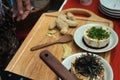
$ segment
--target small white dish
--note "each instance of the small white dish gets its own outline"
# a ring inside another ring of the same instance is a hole
[[[109,12],[116,14],[119,14],[120,12],[120,11],[112,10],[107,8],[101,4],[98,6],[102,6],[100,7],[108,11]]]
[[[113,80],[113,72],[111,67],[109,63],[104,59],[102,57],[95,54],[93,55],[96,55],[99,59],[100,57],[102,64],[103,62],[104,70],[104,80]],[[88,53],[86,52],[78,52],[80,53],[76,53],[68,57],[64,60],[63,61],[62,63],[69,71],[71,67],[71,63],[72,59],[73,59],[78,56],[82,56],[80,55]],[[61,80],[60,78],[59,80]]]
[[[109,9],[114,10],[120,11],[120,0],[100,0],[100,3],[104,6]]]
[[[118,13],[114,11],[109,10],[107,9],[101,5],[100,4],[101,9],[105,12],[112,15],[117,16],[119,16],[120,18],[120,12]]]
[[[100,12],[107,16],[112,17],[110,18],[120,19],[120,16],[117,16],[109,13],[100,6],[99,7]]]
[[[74,33],[74,40],[77,45],[81,48],[87,51],[96,53],[100,53],[108,51],[112,49],[117,45],[118,41],[118,37],[115,31],[111,28],[105,25],[101,24],[87,24],[85,25],[84,25],[78,28]],[[83,38],[84,32],[86,29],[87,28],[91,26],[103,26],[108,28],[111,33],[110,36],[110,42],[106,47],[98,49],[93,48],[89,47],[86,45],[85,44],[83,41]]]
[[[99,8],[100,12],[105,15],[111,17],[111,18],[120,19],[120,17],[118,16],[112,15],[108,13],[106,13],[106,11],[103,11],[105,10],[100,7]]]

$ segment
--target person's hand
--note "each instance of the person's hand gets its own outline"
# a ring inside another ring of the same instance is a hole
[[[13,0],[15,1],[14,4],[12,11],[13,11],[13,18],[15,18],[16,16],[17,21],[24,20],[29,14],[31,10],[31,4],[30,0]]]

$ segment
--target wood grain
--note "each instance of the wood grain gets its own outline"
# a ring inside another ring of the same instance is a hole
[[[63,80],[76,80],[76,77],[72,74],[71,74],[69,70],[66,69],[68,68],[66,68],[62,65],[60,61],[58,61],[56,57],[55,58],[53,54],[52,56],[52,53],[47,50],[45,50],[41,52],[40,57],[51,69],[53,71]],[[63,73],[64,73],[64,74],[63,75]]]
[[[46,43],[45,44],[37,45],[31,48],[30,50],[33,51],[46,47],[51,45],[61,43],[65,43],[69,42],[73,40],[73,36],[69,34],[65,34],[67,35],[64,35],[59,39],[55,41]]]
[[[88,17],[78,16],[76,15],[77,20],[79,23],[78,27],[76,28],[70,28],[68,32],[69,33],[72,35],[74,34],[74,31],[82,25],[90,23],[98,23],[107,25],[113,28],[113,23],[109,20],[102,18],[98,16],[92,12],[84,9],[72,8],[73,9],[69,9],[59,12],[45,13],[42,15],[34,26],[33,28],[24,41],[15,55],[5,70],[8,71],[13,72],[20,75],[36,80],[57,80],[57,77],[55,73],[42,61],[39,57],[40,52],[46,49],[50,51],[59,61],[62,61],[62,55],[64,52],[64,48],[63,50],[62,44],[58,44],[46,47],[36,51],[30,51],[31,47],[35,46],[39,44],[48,43],[46,42],[51,42],[60,38],[61,36],[58,30],[57,32],[56,32],[54,37],[47,36],[47,35],[49,31],[48,27],[57,17],[60,13],[67,13],[65,12],[69,11],[73,13],[79,14],[87,16]],[[75,54],[75,53],[84,51],[75,44],[73,40],[72,42],[66,43],[67,44],[72,48],[72,53]],[[110,51],[103,53],[97,54],[101,56],[109,62],[111,53],[111,51]]]

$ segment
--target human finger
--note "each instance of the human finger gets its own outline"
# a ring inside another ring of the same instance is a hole
[[[22,16],[21,14],[21,19],[23,20],[28,16],[30,12],[29,11],[25,11],[23,14]]]
[[[31,5],[30,0],[23,0],[24,10],[23,14],[21,15],[21,19],[24,20],[29,14],[31,10]]]
[[[23,1],[25,8],[26,11],[30,11],[31,9],[31,4],[30,0],[23,0]]]
[[[23,13],[23,7],[24,9],[22,0],[16,0],[17,8],[18,11],[21,16]]]

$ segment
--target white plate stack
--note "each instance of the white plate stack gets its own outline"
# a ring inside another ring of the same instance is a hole
[[[106,15],[111,17],[114,18],[120,19],[120,0],[100,0],[100,3],[99,8],[100,12],[101,12]]]

